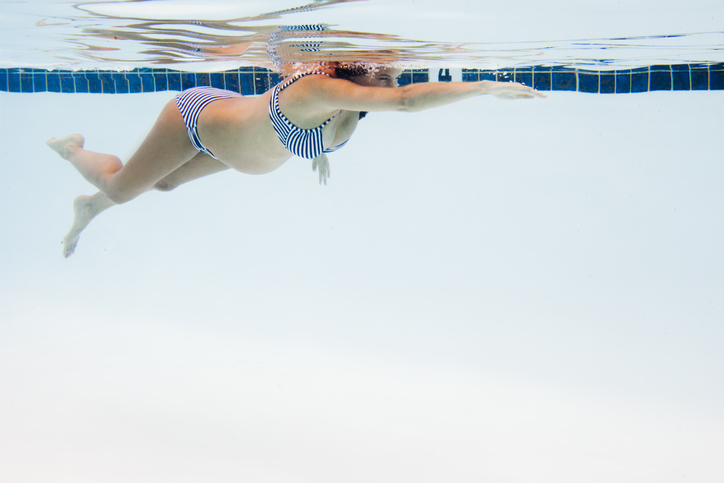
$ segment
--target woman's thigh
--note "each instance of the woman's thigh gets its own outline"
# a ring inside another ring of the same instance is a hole
[[[229,169],[229,167],[220,161],[212,157],[202,153],[198,153],[197,155],[159,181],[153,188],[163,191],[169,191],[184,183]]]
[[[113,189],[124,192],[126,196],[132,198],[150,189],[159,181],[185,164],[199,154],[189,139],[184,121],[173,99],[164,108],[150,131],[138,149],[125,164],[122,169],[115,173],[111,182]]]

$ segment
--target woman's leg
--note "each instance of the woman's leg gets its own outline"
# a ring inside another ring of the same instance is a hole
[[[198,153],[195,157],[172,172],[156,183],[152,188],[161,191],[170,191],[181,185],[190,181],[226,170],[230,169],[228,166],[212,157],[202,153]]]
[[[73,224],[63,240],[63,254],[66,259],[74,253],[80,234],[85,228],[98,214],[115,205],[104,193],[100,191],[92,196],[80,195],[73,202],[74,217]],[[225,164],[203,153],[198,153],[195,157],[156,183],[152,188],[161,191],[170,191],[187,182],[222,171],[229,169]]]
[[[95,216],[116,204],[106,197],[101,191],[92,196],[81,195],[75,198],[73,205],[74,219],[70,229],[63,239],[63,254],[64,258],[70,257],[74,252],[78,242],[80,234]]]
[[[124,166],[116,156],[88,151],[83,148],[84,140],[82,136],[75,134],[62,139],[51,138],[46,144],[71,163],[85,179],[95,186],[114,203],[118,204],[127,202],[152,188],[158,182],[197,155],[198,153],[189,140],[185,123],[174,101],[170,101],[163,109],[156,122],[142,144]]]

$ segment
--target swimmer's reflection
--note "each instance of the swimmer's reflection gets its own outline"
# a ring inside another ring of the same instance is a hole
[[[165,106],[153,127],[139,148],[124,165],[118,157],[85,150],[83,136],[76,134],[47,141],[48,146],[73,165],[84,178],[101,191],[92,196],[78,196],[74,202],[74,221],[64,240],[63,254],[66,258],[73,254],[81,232],[95,216],[113,205],[125,203],[152,189],[169,191],[186,182],[231,168],[247,174],[263,174],[275,170],[295,155],[312,160],[321,182],[325,182],[329,173],[327,154],[341,148],[351,137],[363,113],[387,111],[419,111],[448,104],[479,95],[490,94],[502,99],[520,99],[546,96],[530,88],[517,83],[487,81],[458,83],[428,83],[396,87],[401,70],[394,67],[374,67],[363,63],[344,64],[330,62],[317,64],[307,72],[289,76],[265,94],[252,97],[208,87],[191,88],[180,93]]]

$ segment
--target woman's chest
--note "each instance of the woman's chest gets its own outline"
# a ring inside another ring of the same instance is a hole
[[[325,139],[325,147],[336,146],[348,140],[352,135],[356,129],[359,118],[359,113],[350,111],[341,111],[328,128],[331,128],[329,134]]]

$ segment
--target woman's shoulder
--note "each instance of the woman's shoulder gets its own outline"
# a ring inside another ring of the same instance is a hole
[[[306,84],[321,82],[325,82],[335,78],[332,74],[322,71],[311,71],[307,72],[301,72],[286,76],[286,77],[279,82],[280,87],[285,87],[298,82]]]

